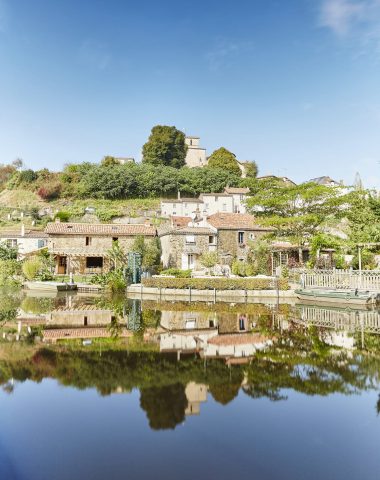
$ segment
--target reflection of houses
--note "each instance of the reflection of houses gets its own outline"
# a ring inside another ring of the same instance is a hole
[[[49,326],[62,326],[73,327],[102,326],[109,325],[112,321],[116,320],[116,318],[113,311],[108,309],[101,309],[95,305],[79,305],[72,308],[68,307],[59,307],[51,311],[47,318],[46,324]]]
[[[16,248],[18,252],[18,256],[21,260],[27,255],[46,247],[47,243],[48,236],[45,232],[31,229],[26,229],[24,225],[21,225],[21,230],[4,231],[0,232],[0,242],[5,244],[9,247]]]
[[[219,335],[210,339],[209,340],[203,353],[205,357],[226,357],[243,358],[253,356],[257,351],[262,350],[273,344],[273,341],[269,338],[258,333],[245,333],[241,334],[233,334]]]
[[[130,251],[136,236],[142,235],[146,238],[153,238],[156,234],[156,230],[153,226],[140,224],[93,224],[59,223],[49,223],[45,230],[49,237],[48,244],[49,252],[53,254],[55,258],[56,266],[55,270],[57,274],[66,274],[70,273],[79,274],[100,273],[109,270],[112,264],[109,252],[116,240],[124,252]]]
[[[185,393],[188,403],[185,413],[186,416],[195,415],[200,415],[200,407],[201,403],[207,402],[207,386],[203,384],[198,384],[194,382],[191,382],[186,385]]]

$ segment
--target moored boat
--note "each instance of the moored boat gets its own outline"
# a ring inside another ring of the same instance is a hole
[[[335,304],[364,305],[374,305],[380,303],[380,294],[368,291],[350,290],[335,290],[321,289],[315,288],[317,289],[299,289],[295,291],[298,299],[302,301]]]

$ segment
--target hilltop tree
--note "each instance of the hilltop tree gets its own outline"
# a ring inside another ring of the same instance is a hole
[[[247,178],[256,178],[258,173],[258,167],[255,161],[248,161],[243,163],[243,167]]]
[[[147,164],[170,166],[177,168],[184,167],[187,149],[185,141],[185,134],[177,129],[175,126],[166,126],[158,125],[152,128],[148,141],[144,144],[142,152],[143,154],[143,163],[149,163]]]
[[[218,168],[226,170],[236,175],[241,176],[241,171],[237,160],[235,155],[224,147],[221,147],[212,153],[208,160],[208,166],[212,168]]]

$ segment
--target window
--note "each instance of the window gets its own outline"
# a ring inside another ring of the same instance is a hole
[[[119,240],[118,237],[113,237],[112,240],[112,242],[117,242]]]
[[[255,234],[254,233],[250,233],[249,235],[249,239],[252,240],[256,239],[255,238]]]
[[[197,243],[195,241],[195,236],[193,235],[186,235],[186,244],[193,244]]]
[[[102,268],[103,266],[103,258],[101,257],[86,257],[86,268]]]
[[[17,246],[17,239],[7,239],[6,243],[7,247],[14,248],[18,247]]]
[[[238,242],[239,244],[243,244],[244,242],[244,232],[238,232]]]
[[[90,237],[86,237],[85,244],[86,246],[90,246],[92,242],[92,238]]]
[[[208,210],[209,208],[209,204],[207,203],[205,203],[205,209]]]
[[[86,316],[84,316],[84,326],[87,326],[88,324],[88,317]]]
[[[174,204],[172,205],[173,211],[176,207],[176,204]]]
[[[185,210],[186,209],[188,208],[188,204],[186,202],[184,205]]]
[[[224,203],[222,206],[222,211],[226,212],[227,210],[227,204]]]
[[[39,239],[38,242],[38,249],[45,247],[46,243],[46,241],[41,239]]]
[[[188,319],[190,320],[186,320],[185,327],[187,329],[195,329],[196,325],[196,320],[194,319]]]
[[[213,244],[215,243],[215,239],[214,235],[210,235],[209,238],[209,244]]]

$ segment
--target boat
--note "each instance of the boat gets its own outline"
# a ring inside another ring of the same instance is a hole
[[[23,285],[30,290],[47,291],[74,291],[78,289],[78,285],[74,283],[58,282],[50,282],[35,281],[31,282],[27,282]]]
[[[380,303],[380,293],[376,293],[368,291],[352,290],[331,290],[319,288],[313,289],[301,289],[295,290],[295,294],[300,301],[307,301],[305,302],[336,304],[361,305],[361,306],[370,305],[375,305]]]

